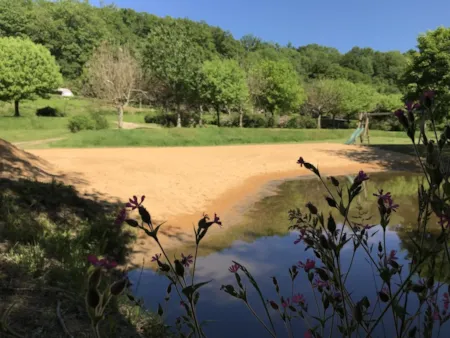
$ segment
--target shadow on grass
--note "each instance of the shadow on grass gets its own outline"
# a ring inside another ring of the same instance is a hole
[[[106,256],[121,263],[125,262],[130,252],[130,245],[135,236],[125,228],[114,225],[114,219],[119,207],[94,196],[81,197],[74,188],[57,182],[47,183],[23,180],[0,179],[0,316],[13,305],[11,312],[7,319],[10,328],[24,337],[60,337],[69,336],[64,332],[61,317],[73,337],[90,337],[91,333],[89,319],[84,308],[84,284],[88,267],[87,255],[92,254]],[[110,305],[108,319],[103,322],[102,330],[105,337],[142,337],[119,309],[126,305],[123,298],[118,301]],[[4,338],[5,334],[0,324],[0,336]]]
[[[377,164],[385,168],[385,170],[397,170],[420,171],[420,166],[415,155],[414,146],[405,144],[406,145],[377,145],[365,146],[363,151],[359,148],[355,147],[354,149],[345,149],[337,151],[325,151],[331,154],[337,156],[345,157],[358,162],[372,164]],[[423,151],[422,147],[419,151],[422,157]]]

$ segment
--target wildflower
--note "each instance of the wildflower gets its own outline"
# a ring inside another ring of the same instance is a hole
[[[304,338],[313,338],[313,336],[311,330],[307,330],[304,334]]]
[[[338,302],[341,302],[342,300],[342,294],[340,292],[336,291],[336,293],[335,291],[333,295],[334,299]]]
[[[435,91],[431,90],[428,90],[423,93],[424,98],[433,99],[435,96]]]
[[[316,215],[318,212],[317,206],[316,208],[311,202],[308,202],[306,205],[306,206],[309,210],[311,214]]]
[[[292,297],[292,303],[304,305],[306,300],[305,299],[304,295],[302,294],[297,294]]]
[[[283,308],[287,308],[290,304],[290,300],[288,297],[285,301],[284,299],[281,304]]]
[[[327,281],[322,281],[321,279],[317,278],[316,278],[313,283],[313,288],[325,288],[329,287],[329,282]]]
[[[394,112],[394,114],[397,118],[401,119],[399,118],[404,117],[404,111],[402,109],[398,109],[398,110]]]
[[[137,196],[134,195],[132,199],[130,197],[129,202],[129,203],[126,204],[126,207],[131,208],[131,210],[134,210],[140,207],[141,206],[145,199],[145,195],[141,196],[140,202],[138,202],[138,200]]]
[[[365,231],[366,230],[369,230],[375,226],[376,225],[370,225],[368,224],[364,226]]]
[[[236,273],[240,268],[240,265],[238,264],[232,264],[234,265],[230,266],[228,270],[232,273]]]
[[[442,226],[443,227],[448,228],[450,224],[450,218],[446,215],[441,215],[440,217],[440,221],[439,219],[438,224]]]
[[[181,300],[180,302],[180,306],[182,306],[186,307],[186,303],[185,302]]]
[[[162,254],[160,253],[161,254],[156,254],[153,256],[152,257],[151,262],[155,262],[155,261],[159,262],[159,260]]]
[[[394,203],[390,192],[383,194],[383,190],[382,189],[378,191],[378,194],[372,194],[377,197],[378,197],[379,201],[380,201],[383,203],[387,210],[394,211],[395,213],[397,208],[398,210],[399,205]]]
[[[300,261],[298,262],[298,266],[303,269],[307,274],[311,269],[315,268],[315,261],[310,259],[307,259],[305,263],[304,263]]]
[[[378,293],[379,297],[382,302],[386,302],[389,301],[389,289],[388,291],[387,287],[383,287],[383,289]]]
[[[302,158],[304,157],[299,157],[298,162],[297,160],[297,164],[299,164],[302,168],[305,163],[304,159]]]
[[[299,236],[294,242],[294,244],[296,244],[300,243],[303,239],[306,233],[306,229],[301,229],[300,232]]]
[[[117,266],[117,262],[111,260],[105,259],[107,258],[100,259],[96,256],[91,254],[92,255],[88,255],[88,262],[92,264],[93,266],[98,267],[103,267],[107,269],[111,269],[116,267]]]
[[[449,308],[450,302],[450,298],[449,293],[444,293],[443,298],[444,309],[446,312]]]
[[[181,263],[186,267],[189,267],[193,262],[193,257],[190,253],[188,256],[184,256],[183,252],[181,255],[182,257]]]
[[[115,224],[118,225],[120,225],[124,223],[126,218],[126,209],[124,208],[122,208],[117,216],[115,220]]]
[[[279,308],[278,304],[272,300],[270,300],[269,303],[274,310],[278,310]]]
[[[355,182],[360,183],[362,183],[364,181],[369,180],[369,178],[367,174],[363,171],[361,169],[355,179]]]
[[[397,260],[398,258],[397,256],[396,258],[397,251],[395,250],[391,250],[390,254],[389,255],[388,261],[390,261]]]
[[[218,224],[220,226],[222,225],[222,221],[221,223],[220,218],[215,212],[214,217],[214,223]]]
[[[439,311],[437,310],[436,309],[433,313],[433,320],[437,321],[440,320]]]

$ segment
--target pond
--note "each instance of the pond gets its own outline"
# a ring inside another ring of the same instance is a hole
[[[305,210],[305,204],[310,201],[327,215],[329,208],[324,199],[324,188],[316,178],[286,181],[278,186],[277,194],[266,197],[255,203],[236,224],[229,228],[224,227],[205,239],[197,260],[196,282],[212,280],[207,286],[203,287],[198,305],[198,316],[203,320],[211,320],[204,329],[208,337],[227,338],[265,337],[269,335],[251,314],[243,302],[232,297],[219,289],[222,285],[235,284],[234,275],[227,270],[234,259],[248,268],[258,282],[266,298],[277,300],[271,277],[277,276],[282,295],[289,298],[293,292],[288,269],[299,262],[316,258],[311,250],[306,251],[303,243],[295,245],[294,241],[298,238],[298,232],[289,232],[288,210],[298,208]],[[372,195],[380,188],[390,191],[395,201],[401,206],[391,219],[392,226],[387,230],[386,247],[390,250],[397,250],[398,264],[403,264],[413,245],[411,238],[417,223],[417,188],[424,178],[410,173],[380,173],[372,174],[357,202],[359,207],[352,216],[368,219],[368,223],[376,224],[378,217],[376,198]],[[150,269],[130,271],[129,275],[133,283],[133,291],[136,296],[143,298],[147,308],[156,311],[159,303],[164,304],[165,291],[168,284],[167,278]],[[368,262],[365,253],[358,251],[354,258],[353,265],[347,284],[355,299],[360,299],[365,295],[375,302],[377,296],[374,290],[379,290],[381,285],[379,277],[374,278],[374,272]],[[294,293],[303,293],[311,309],[315,309],[315,299],[306,274],[302,271],[295,282]],[[173,324],[176,318],[182,314],[182,309],[174,293],[166,313],[168,323]],[[264,312],[261,302],[246,279],[250,302],[257,312],[264,318]],[[393,320],[386,316],[383,325],[379,326],[374,336],[392,336]],[[294,333],[301,338],[307,328],[300,319],[294,322]],[[170,252],[169,256],[193,253],[193,245],[188,245]],[[449,281],[449,266],[441,265],[437,278],[441,281]],[[348,245],[343,253],[343,261],[348,265],[353,253],[353,245]],[[282,321],[278,318],[275,323],[276,330],[280,337],[287,337]],[[427,241],[431,246],[436,239],[436,234],[430,231],[427,235]],[[375,235],[370,240],[376,244],[382,237],[380,232],[372,231]],[[417,307],[418,302],[411,301],[408,305],[408,309]],[[349,182],[350,177],[339,177],[341,183]],[[440,330],[444,337],[449,334],[450,330]],[[436,222],[433,218],[430,222],[432,228]],[[421,273],[426,276],[426,270]],[[273,312],[273,319],[277,317]]]

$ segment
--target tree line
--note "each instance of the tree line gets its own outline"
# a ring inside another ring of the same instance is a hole
[[[381,52],[368,48],[355,47],[344,54],[333,48],[314,44],[296,47],[291,44],[284,46],[264,41],[252,35],[247,35],[237,40],[228,32],[216,27],[186,19],[161,18],[151,14],[110,6],[94,7],[88,1],[66,0],[51,1],[41,0],[0,0],[0,37],[26,38],[48,49],[56,62],[67,84],[85,94],[109,100],[117,106],[119,117],[123,115],[123,106],[137,99],[176,113],[179,126],[184,112],[191,110],[202,112],[215,111],[219,126],[221,113],[237,112],[241,117],[247,113],[260,112],[272,117],[293,113],[309,114],[318,118],[318,127],[322,116],[353,118],[357,113],[377,110],[389,111],[400,107],[403,96],[415,99],[423,87],[446,87],[447,77],[440,76],[450,62],[445,45],[448,41],[448,29],[442,28],[419,38],[419,50],[402,53],[397,51]],[[18,101],[31,95],[3,94],[0,86],[0,98]],[[439,65],[431,65],[436,50],[442,51]],[[429,65],[439,67],[434,71],[429,71]]]

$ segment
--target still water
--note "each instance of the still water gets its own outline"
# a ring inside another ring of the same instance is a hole
[[[234,275],[227,270],[234,259],[248,268],[258,282],[266,298],[278,300],[270,277],[277,276],[283,296],[290,298],[292,291],[288,268],[300,261],[316,258],[311,251],[306,251],[302,243],[293,245],[298,233],[289,231],[288,210],[299,207],[304,210],[305,204],[310,201],[327,215],[329,208],[324,199],[324,189],[317,179],[300,179],[283,182],[278,188],[277,194],[262,199],[254,204],[236,224],[229,228],[224,227],[205,240],[197,261],[196,282],[212,280],[210,284],[202,288],[198,308],[199,319],[210,321],[204,329],[208,337],[232,338],[267,337],[267,333],[250,313],[243,302],[232,297],[220,290],[223,284],[235,284]],[[413,245],[410,238],[417,223],[417,187],[422,181],[422,177],[407,173],[379,173],[371,176],[357,202],[361,209],[351,216],[369,219],[367,223],[376,224],[378,216],[375,194],[380,187],[390,191],[395,202],[400,205],[397,213],[393,215],[387,235],[386,244],[388,250],[397,250],[398,262],[401,266],[409,255],[408,249]],[[156,311],[159,302],[163,305],[168,279],[149,269],[143,271],[137,270],[130,272],[134,294],[143,298],[147,308]],[[361,249],[354,259],[353,266],[347,282],[348,289],[352,291],[353,299],[360,299],[366,295],[375,304],[376,296],[375,291],[380,289],[380,277],[375,278],[364,252]],[[294,293],[303,293],[311,310],[315,311],[315,300],[306,274],[301,272],[294,285]],[[167,323],[173,324],[176,318],[182,314],[182,309],[174,292],[166,314]],[[260,301],[250,284],[246,281],[250,302],[257,312],[264,318],[264,311]],[[375,337],[392,337],[392,321],[388,317],[375,333]],[[307,327],[297,319],[294,323],[295,336],[302,337]],[[353,245],[348,245],[342,254],[344,265],[349,264],[353,251]],[[193,245],[187,245],[172,252],[168,256],[182,252],[186,255],[193,252]],[[276,321],[276,331],[281,338],[286,336],[283,324],[279,317]],[[448,266],[442,264],[438,280],[448,281]],[[427,235],[430,246],[434,242],[436,235],[432,231]],[[370,240],[376,244],[381,238],[381,230]],[[417,308],[417,302],[411,301],[407,309]],[[340,177],[341,183],[349,183],[350,177]],[[441,336],[448,336],[450,330],[441,330]],[[430,223],[433,227],[436,221],[431,219]],[[278,317],[273,312],[273,319]],[[336,337],[340,336],[336,329]]]

